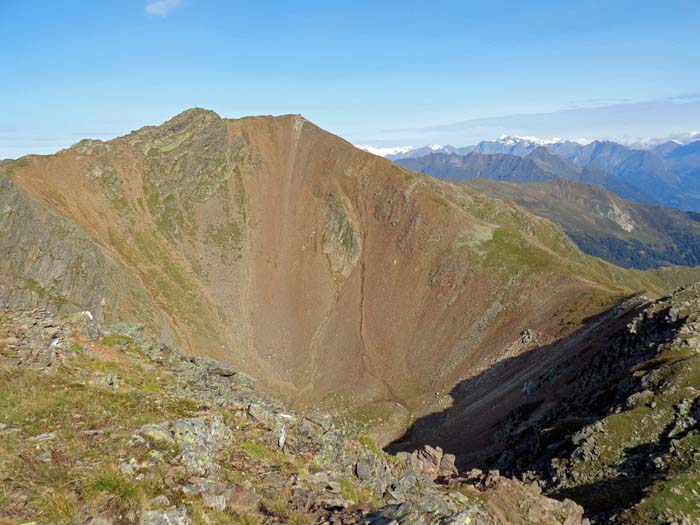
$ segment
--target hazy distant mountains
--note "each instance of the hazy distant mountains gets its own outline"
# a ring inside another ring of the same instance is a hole
[[[646,149],[637,149],[609,141],[596,141],[586,144],[567,141],[537,139],[533,137],[503,137],[497,140],[484,142],[463,148],[431,146],[427,148],[405,149],[385,154],[388,158],[407,168],[440,178],[462,180],[485,178],[513,182],[538,182],[560,178],[601,186],[621,197],[642,203],[664,205],[687,211],[700,211],[700,141],[684,144],[668,142]]]
[[[487,154],[472,152],[465,155],[436,153],[421,157],[402,159],[395,161],[406,168],[440,178],[459,180],[466,180],[481,178],[520,183],[529,182],[541,182],[554,179],[566,179],[600,186],[624,198],[646,203],[654,203],[655,199],[637,186],[631,184],[591,164],[580,166],[559,156],[543,146],[539,146],[526,156],[498,153]]]
[[[457,147],[449,145],[429,145],[421,147],[376,147],[368,145],[358,145],[359,148],[374,154],[382,156],[393,161],[411,158],[416,158],[435,153],[465,155],[472,152],[488,154],[499,153],[509,154],[522,156],[530,153],[539,147],[557,144],[567,144],[578,145],[577,143],[555,139],[542,139],[535,137],[503,136],[495,140],[483,141],[478,144],[464,147]]]
[[[460,148],[448,145],[444,146],[427,146],[416,148],[405,147],[397,148],[376,149],[370,152],[377,154],[386,153],[382,156],[394,161],[409,158],[415,158],[434,153],[444,153],[465,155],[472,152],[486,154],[506,154],[522,156],[527,155],[540,147],[559,145],[566,148],[568,144],[572,147],[581,146],[578,143],[556,139],[541,139],[536,137],[504,136],[496,140],[483,141],[477,144]],[[369,151],[369,147],[360,147]]]

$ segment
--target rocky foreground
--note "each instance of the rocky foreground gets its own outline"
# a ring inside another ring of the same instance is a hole
[[[0,310],[0,521],[3,525],[30,522],[104,525],[139,523],[144,525],[230,523],[252,524],[297,523],[552,524],[583,524],[583,509],[571,501],[559,501],[542,496],[538,486],[479,471],[457,476],[453,457],[429,446],[412,454],[387,455],[367,438],[346,435],[327,417],[317,414],[296,414],[256,391],[254,379],[214,359],[187,357],[172,348],[141,339],[139,326],[126,324],[99,328],[89,312],[58,318],[43,310],[23,311]]]

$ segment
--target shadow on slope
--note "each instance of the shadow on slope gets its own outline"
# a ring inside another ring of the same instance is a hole
[[[417,420],[403,437],[386,447],[392,452],[413,450],[427,444],[442,447],[445,452],[455,454],[460,471],[476,468],[484,470],[493,469],[528,480],[538,479],[547,480],[549,491],[556,497],[568,497],[583,505],[589,514],[609,513],[639,500],[654,478],[648,464],[653,456],[652,448],[664,449],[665,441],[648,446],[649,450],[624,449],[626,460],[602,480],[566,479],[572,455],[577,454],[576,460],[593,464],[597,451],[590,449],[590,457],[579,457],[586,448],[586,442],[605,417],[620,410],[630,395],[643,390],[640,377],[632,373],[631,368],[655,355],[658,345],[671,340],[676,333],[677,323],[642,324],[639,334],[627,326],[645,308],[643,297],[631,297],[611,310],[587,319],[579,330],[552,344],[539,346],[520,355],[501,361],[482,373],[458,384],[452,390],[453,405],[442,412],[431,414]]]

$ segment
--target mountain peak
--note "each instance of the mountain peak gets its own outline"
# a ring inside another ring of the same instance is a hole
[[[213,122],[222,120],[220,116],[214,111],[197,107],[193,107],[185,110],[163,123],[162,125],[156,127],[183,126],[188,126],[197,123]]]
[[[503,135],[499,137],[498,141],[505,144],[509,144],[526,143],[539,146],[543,146],[549,144],[564,142],[564,140],[560,138],[544,139],[538,137],[532,136]]]

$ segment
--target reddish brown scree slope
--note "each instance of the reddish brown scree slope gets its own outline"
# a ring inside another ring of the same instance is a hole
[[[55,155],[27,157],[3,167],[1,198],[24,210],[23,221],[0,218],[13,243],[36,243],[41,229],[62,227],[61,250],[50,250],[57,236],[41,237],[49,251],[8,258],[0,292],[11,303],[43,303],[63,309],[87,309],[106,321],[143,320],[154,335],[173,341],[189,352],[229,360],[257,377],[269,389],[297,402],[365,408],[354,415],[405,424],[409,413],[423,413],[456,383],[505,355],[528,349],[519,336],[527,328],[547,342],[576,326],[579,321],[637,289],[664,290],[677,273],[625,271],[583,255],[556,226],[511,204],[407,171],[379,157],[364,152],[296,115],[227,120],[209,111],[194,108],[157,127],[147,127],[109,142],[83,141]],[[84,263],[88,255],[109,268],[109,278],[97,280],[88,277],[103,270]],[[66,243],[75,247],[78,237],[84,247],[64,256]]]

